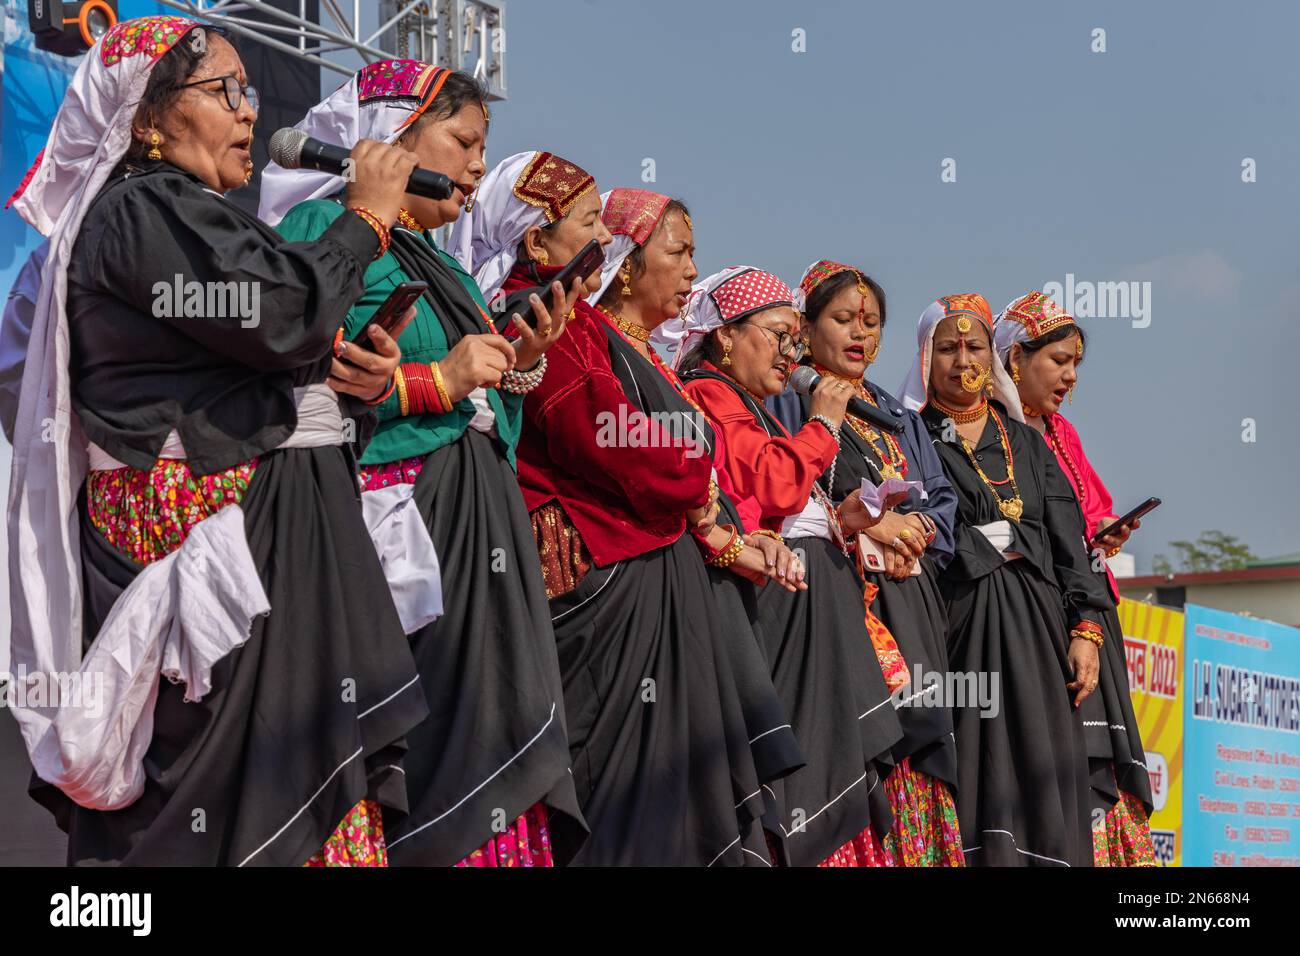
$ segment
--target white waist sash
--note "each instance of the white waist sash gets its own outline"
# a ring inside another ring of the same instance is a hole
[[[294,388],[294,395],[298,421],[293,433],[276,448],[303,448],[322,447],[343,444],[343,420],[337,394],[325,383],[318,384]],[[89,469],[93,471],[112,470],[128,467],[92,441],[88,446]],[[188,456],[178,432],[173,428],[156,458],[163,459],[186,460]]]
[[[974,526],[1003,556],[1008,561],[1024,557],[1021,553],[1009,549],[1013,539],[1010,522],[1006,520],[1001,520]]]
[[[35,772],[84,808],[117,810],[138,800],[146,784],[143,760],[151,741],[160,674],[186,685],[185,701],[200,701],[211,689],[211,667],[249,639],[253,618],[272,611],[247,543],[242,508],[231,504],[193,526],[179,549],[143,569],[117,599],[75,674],[14,674],[11,692],[16,707],[41,712],[49,722],[30,754]],[[362,511],[408,634],[438,616],[442,608],[438,563],[431,539],[407,489],[387,496],[367,493]],[[312,448],[343,444],[343,421],[337,395],[325,384],[295,389],[299,425],[278,448]],[[92,443],[89,448],[92,471],[128,467]],[[173,429],[159,458],[186,459],[184,446]]]

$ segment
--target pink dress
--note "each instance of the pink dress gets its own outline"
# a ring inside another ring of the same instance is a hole
[[[1071,423],[1058,413],[1047,418],[1049,431],[1044,437],[1055,454],[1059,465],[1069,480],[1081,505],[1089,537],[1095,534],[1103,519],[1117,517],[1113,509],[1112,497],[1086,457],[1077,431]],[[1118,602],[1119,593],[1113,573],[1107,565],[1106,572],[1112,596]]]

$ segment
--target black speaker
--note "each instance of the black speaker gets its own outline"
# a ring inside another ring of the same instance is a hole
[[[79,56],[118,22],[118,0],[28,0],[28,17],[36,48],[65,56]]]

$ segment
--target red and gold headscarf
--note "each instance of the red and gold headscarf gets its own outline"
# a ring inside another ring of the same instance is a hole
[[[1040,291],[1032,291],[1013,300],[998,317],[994,326],[994,346],[1001,362],[1006,363],[1012,347],[1016,343],[1035,340],[1061,327],[1075,325],[1075,318],[1065,311],[1052,299]],[[1082,343],[1081,339],[1078,345],[1081,354]]]

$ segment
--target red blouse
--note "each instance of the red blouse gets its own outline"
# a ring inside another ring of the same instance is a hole
[[[1086,530],[1089,537],[1095,534],[1103,518],[1116,517],[1111,496],[1085,455],[1076,428],[1058,413],[1048,419],[1052,431],[1043,436],[1055,454],[1060,468],[1067,476],[1080,503],[1085,520]],[[1107,565],[1107,575],[1112,597],[1119,600],[1119,593],[1113,573]]]
[[[686,383],[686,389],[714,422],[717,432],[715,460],[720,471],[725,469],[737,499],[752,498],[761,515],[760,525],[768,530],[779,531],[783,520],[802,511],[809,499],[814,481],[828,468],[838,451],[838,445],[827,429],[817,422],[808,422],[793,437],[781,426],[780,436],[770,436],[732,387],[716,380],[698,379]],[[721,371],[707,362],[701,367],[714,372]]]
[[[687,456],[687,449],[665,437],[647,447],[601,446],[602,422],[623,423],[640,417],[611,368],[604,321],[593,307],[580,300],[563,336],[547,352],[547,370],[541,384],[527,395],[524,403],[525,423],[517,451],[519,481],[529,512],[556,500],[576,528],[593,560],[603,566],[674,543],[685,530],[685,512],[708,501],[712,463],[708,455]],[[528,279],[513,273],[504,286],[506,292],[532,284]]]

